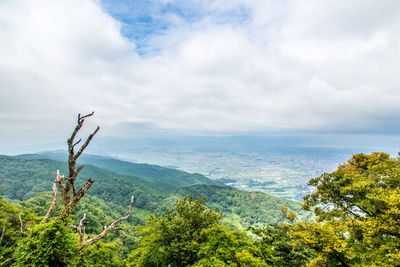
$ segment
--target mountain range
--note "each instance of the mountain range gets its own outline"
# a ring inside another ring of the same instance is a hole
[[[92,178],[95,182],[88,192],[90,201],[86,205],[97,203],[97,206],[109,206],[103,209],[104,217],[110,216],[114,217],[125,212],[130,194],[135,196],[133,219],[129,220],[134,224],[143,224],[147,215],[155,210],[162,212],[165,208],[174,206],[176,200],[190,194],[195,197],[202,196],[207,197],[208,206],[223,213],[226,222],[238,229],[246,229],[250,226],[263,226],[284,220],[279,208],[285,206],[299,214],[299,218],[303,218],[306,214],[300,210],[300,203],[276,197],[260,192],[248,192],[233,188],[199,174],[193,174],[178,170],[149,164],[139,164],[108,157],[87,154],[81,156],[78,163],[85,166],[77,178],[78,185],[83,184],[88,178]],[[58,168],[62,174],[67,175],[67,153],[62,151],[36,153],[14,156],[0,156],[0,181],[1,195],[14,202],[19,202],[24,206],[34,209],[38,215],[44,215],[47,206],[51,199],[50,188]],[[80,213],[82,206],[76,213]]]

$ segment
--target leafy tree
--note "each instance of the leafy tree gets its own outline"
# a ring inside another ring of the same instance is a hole
[[[262,258],[260,250],[254,244],[253,240],[249,237],[246,236],[244,232],[235,231],[230,229],[223,225],[214,225],[212,228],[203,229],[201,234],[204,239],[200,245],[199,251],[197,254],[198,260],[193,266],[268,266]]]
[[[17,265],[23,266],[28,265],[37,266],[35,265],[43,266],[47,265],[54,266],[61,266],[69,264],[74,264],[79,258],[79,253],[78,236],[68,227],[62,222],[55,220],[53,220],[45,224],[41,224],[37,225],[30,230],[30,235],[27,237],[19,240],[17,249],[13,256],[15,256]]]
[[[92,245],[84,247],[82,251],[82,256],[79,263],[80,265],[89,266],[123,266],[119,256],[119,255],[115,252],[119,250],[119,244],[114,242],[110,243],[106,243],[101,241],[101,240]]]
[[[180,266],[192,264],[196,261],[199,248],[199,243],[201,236],[201,230],[209,228],[218,223],[222,216],[207,208],[203,205],[204,199],[199,198],[194,202],[192,197],[188,197],[177,201],[175,211],[167,209],[164,215],[156,213],[149,216],[146,226],[138,228],[144,236],[138,249],[131,254],[129,261],[134,265],[140,266],[143,265],[160,265],[165,266],[169,264]]]
[[[16,247],[17,242],[25,236],[26,227],[38,219],[34,215],[29,209],[21,209],[15,205],[8,203],[0,194],[0,265],[5,265],[13,263],[14,259],[12,255]]]
[[[313,250],[305,246],[293,246],[293,240],[291,235],[292,225],[287,223],[282,223],[280,224],[272,224],[264,228],[250,228],[259,238],[256,242],[257,247],[259,247],[263,260],[272,266],[305,266],[314,256]]]
[[[18,240],[17,247],[14,253],[15,264],[19,266],[63,266],[67,265],[96,266],[119,266],[121,261],[119,253],[121,245],[115,242],[109,243],[105,243],[101,241],[97,242],[92,245],[82,247],[79,243],[79,236],[69,227],[62,222],[57,220],[52,220],[45,224],[39,224],[32,227],[29,231],[29,235]]]
[[[400,265],[400,158],[391,158],[389,154],[376,152],[369,155],[361,154],[356,154],[346,163],[339,166],[337,170],[331,173],[326,173],[317,178],[310,180],[309,185],[316,186],[316,192],[305,197],[303,207],[307,210],[313,210],[316,216],[315,222],[302,222],[295,225],[293,235],[297,240],[298,246],[307,245],[316,250],[318,256],[310,263],[318,265],[345,266],[351,265],[362,266],[368,265],[373,266]]]
[[[229,230],[226,226],[219,225],[222,216],[214,211],[207,208],[204,204],[205,198],[199,198],[194,201],[192,195],[178,200],[174,211],[167,209],[163,215],[156,213],[150,215],[146,226],[138,228],[143,236],[139,248],[132,252],[127,261],[128,265],[135,266],[188,266],[192,265],[201,266],[222,266],[229,265],[233,266],[248,262],[258,263],[262,265],[261,259],[256,256],[253,250],[256,249],[243,233]]]

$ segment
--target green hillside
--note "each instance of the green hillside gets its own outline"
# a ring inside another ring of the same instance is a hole
[[[195,185],[193,186],[181,188],[177,190],[168,198],[164,200],[166,206],[174,206],[176,199],[182,198],[188,195],[192,195],[196,198],[202,195],[208,198],[207,199],[208,207],[215,209],[221,212],[227,222],[236,228],[242,229],[246,229],[251,226],[258,227],[262,227],[271,223],[277,223],[284,221],[284,217],[280,209],[283,205],[298,213],[300,218],[304,215],[304,211],[301,210],[298,202],[283,199],[260,192],[249,192],[229,187],[224,187],[209,185]]]
[[[43,191],[50,191],[52,182],[55,178],[56,170],[59,169],[61,173],[67,173],[67,167],[65,163],[48,159],[34,159],[30,160],[7,156],[0,156],[0,187],[3,188],[2,195],[9,199],[22,200],[28,199]],[[93,178],[96,182],[91,190],[102,190],[98,187],[105,181],[109,181],[114,178],[122,178],[128,182],[135,190],[142,191],[152,195],[159,193],[157,185],[144,179],[139,177],[119,174],[90,165],[85,165],[78,180],[78,185],[82,184],[89,178]]]
[[[162,211],[164,207],[173,206],[176,200],[190,194],[195,196],[203,195],[207,197],[210,207],[217,209],[224,213],[227,221],[232,225],[242,230],[252,225],[264,225],[277,222],[283,219],[280,210],[281,205],[300,212],[299,203],[275,197],[259,192],[247,192],[221,185],[200,184],[193,184],[203,181],[209,184],[211,180],[203,176],[147,164],[135,164],[91,155],[92,162],[98,160],[106,162],[115,169],[120,165],[125,166],[124,172],[130,169],[140,170],[142,174],[149,175],[141,177],[117,173],[87,164],[81,173],[78,182],[83,183],[89,177],[96,181],[87,193],[109,204],[124,207],[131,194],[135,196],[134,206],[137,210],[139,219],[144,221],[148,213],[157,210]],[[29,200],[39,193],[51,190],[51,184],[55,176],[55,170],[60,169],[61,173],[67,173],[66,164],[54,160],[41,158],[42,156],[35,154],[15,157],[5,156],[0,156],[0,187],[4,189],[1,194],[8,199],[19,200]],[[173,180],[177,183],[190,186],[175,187],[172,192],[169,186],[167,190],[162,187],[166,184],[157,182],[159,173],[169,182]],[[43,215],[43,212],[35,208],[39,215]],[[169,192],[166,196],[164,192]]]
[[[142,177],[146,182],[153,183],[153,187],[160,192],[164,193],[168,193],[178,188],[197,184],[224,185],[223,183],[210,179],[200,174],[193,174],[178,170],[149,164],[139,164],[107,157],[96,155],[92,155],[82,155],[79,159],[79,163],[87,165],[88,164],[120,174],[127,175],[132,175],[138,177]],[[45,158],[63,162],[67,162],[67,153],[62,151],[56,151],[54,152],[45,152],[37,154],[26,154],[17,156],[18,158],[29,159],[40,159]]]

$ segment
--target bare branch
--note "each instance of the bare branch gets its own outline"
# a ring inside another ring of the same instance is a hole
[[[79,113],[78,116],[78,123],[79,121],[79,120],[83,120],[84,118],[92,116],[94,114],[94,110],[92,113],[85,115],[81,117]]]
[[[56,178],[53,183],[52,187],[53,195],[53,200],[45,216],[41,222],[41,224],[47,223],[52,215],[57,205],[58,201],[58,195],[57,184],[62,184],[62,182],[65,178],[62,176],[60,176],[60,173],[58,169],[56,173]]]
[[[134,198],[135,197],[131,196],[131,199],[128,212],[125,216],[118,219],[111,224],[110,227],[115,228],[115,227],[120,221],[128,219],[128,218],[130,215],[132,211],[133,202]]]
[[[0,266],[2,266],[9,262],[10,261],[14,259],[14,258],[11,257],[6,260],[0,263]]]
[[[6,219],[3,224],[2,231],[2,233],[0,237],[0,243],[1,245],[4,235],[5,231],[5,227]]]
[[[62,193],[64,189],[64,187],[65,187],[63,183],[67,178],[63,175],[61,176],[59,175],[56,181],[57,185]]]
[[[77,228],[77,230],[80,236],[80,243],[81,243],[85,242],[86,238],[85,229],[87,223],[86,222],[86,213],[84,213],[84,215],[82,219],[81,219]]]
[[[20,230],[21,234],[25,235],[23,228],[23,222],[21,217],[23,210],[21,210],[20,214],[18,216],[20,223]]]
[[[71,206],[73,209],[80,200],[86,193],[95,181],[90,178],[89,178],[86,183],[82,186],[76,194],[71,203]]]
[[[121,230],[125,228],[117,227],[116,227],[118,223],[119,223],[123,220],[126,220],[131,215],[134,197],[132,196],[131,195],[131,199],[128,212],[126,215],[116,220],[109,226],[105,226],[103,232],[96,236],[88,240],[85,240],[80,244],[83,245],[83,246],[92,244],[96,242],[105,236],[109,233],[117,230]]]
[[[76,168],[76,173],[78,174],[84,167],[85,166],[82,165],[78,166],[77,170]]]
[[[67,141],[69,153],[69,159],[71,159],[71,154],[73,157],[74,153],[74,139],[76,136],[76,135],[82,126],[84,121],[81,117],[79,113],[78,116],[77,124],[71,136]],[[84,117],[87,117],[93,115],[93,111],[92,114],[85,115]],[[71,172],[70,175],[71,177]]]
[[[79,140],[72,145],[74,147],[82,141],[81,137]]]
[[[75,162],[77,160],[80,155],[81,155],[84,150],[89,144],[96,133],[99,131],[100,127],[98,125],[96,129],[92,134],[91,133],[85,142],[75,155],[74,158]]]

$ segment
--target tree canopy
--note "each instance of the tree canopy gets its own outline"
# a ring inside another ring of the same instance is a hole
[[[327,173],[309,181],[309,185],[316,186],[316,191],[310,195],[306,196],[303,205],[304,209],[314,211],[316,217],[315,221],[309,223],[303,222],[296,224],[293,236],[297,238],[297,244],[308,245],[316,250],[318,257],[313,261],[317,264],[328,264],[364,266],[369,265],[379,266],[400,264],[400,158],[391,158],[389,154],[376,152],[369,155],[363,154],[356,154],[347,162],[339,166],[337,170],[331,173]]]
[[[263,266],[265,265],[259,256],[256,248],[243,232],[233,231],[226,226],[219,224],[222,217],[219,213],[207,208],[204,204],[204,198],[198,198],[194,201],[192,196],[188,196],[177,201],[174,211],[167,209],[164,214],[155,213],[149,216],[146,226],[140,227],[140,231],[143,237],[138,248],[132,253],[128,259],[128,265],[136,266],[238,266],[245,264],[252,264],[255,266]]]

